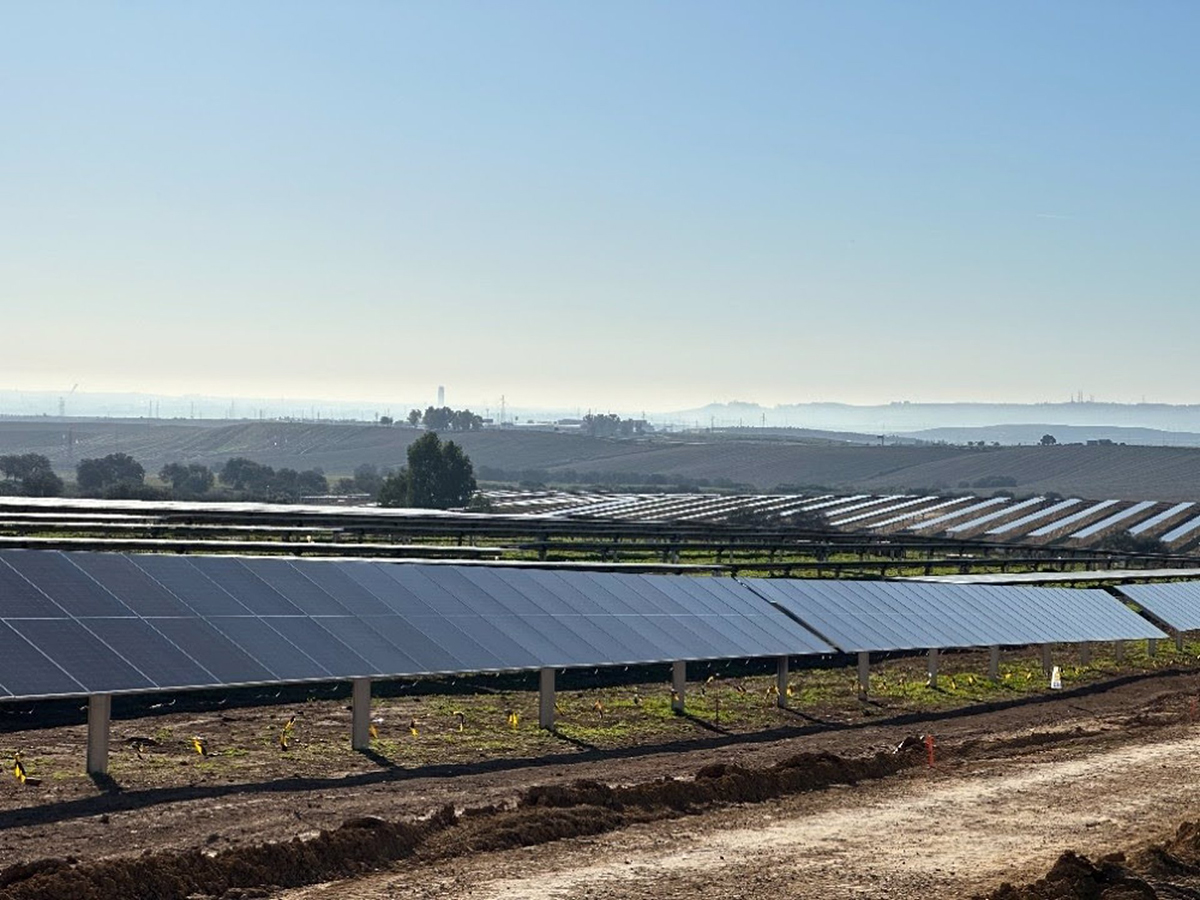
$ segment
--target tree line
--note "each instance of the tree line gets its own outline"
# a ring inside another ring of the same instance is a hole
[[[319,468],[300,471],[289,468],[276,468],[242,457],[232,457],[216,470],[200,463],[169,463],[157,473],[162,486],[147,484],[145,467],[126,453],[115,453],[102,457],[81,460],[76,467],[76,488],[80,496],[113,499],[243,500],[287,503],[331,492],[329,481]],[[465,452],[452,441],[443,442],[433,430],[412,443],[407,450],[407,466],[382,472],[370,464],[357,467],[352,478],[340,478],[333,489],[336,494],[363,494],[387,507],[449,508],[467,506],[478,489],[473,466]],[[0,456],[0,494],[43,497],[61,496],[66,489],[62,478],[53,472],[49,459],[39,454]]]
[[[623,419],[615,414],[594,414],[588,413],[582,420],[582,430],[584,434],[593,437],[631,437],[646,434],[647,424],[644,420],[634,419]]]
[[[484,418],[468,409],[456,410],[446,407],[437,408],[430,406],[423,412],[417,409],[410,410],[406,420],[409,425],[415,427],[423,427],[430,431],[472,431],[482,429],[484,422]]]
[[[62,479],[52,470],[49,460],[43,455],[30,453],[21,455],[8,455],[0,456],[0,475],[4,476],[0,484],[0,493],[11,495],[38,497],[49,497],[58,496],[62,493],[64,486]]]

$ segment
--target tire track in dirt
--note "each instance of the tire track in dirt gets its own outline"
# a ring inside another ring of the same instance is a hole
[[[282,894],[286,900],[382,900],[402,889],[407,896],[462,900],[554,900],[691,897],[701,892],[706,900],[753,896],[773,892],[793,898],[890,897],[956,897],[1040,876],[1068,847],[1096,854],[1128,849],[1165,836],[1180,820],[1196,815],[1194,798],[1200,735],[1193,731],[1170,739],[1081,754],[1078,748],[1043,751],[1023,757],[972,762],[928,772],[908,773],[881,783],[830,790],[818,795],[638,826],[616,834],[426,866],[408,864],[391,873]]]

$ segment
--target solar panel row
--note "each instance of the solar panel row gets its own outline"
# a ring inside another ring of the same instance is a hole
[[[1130,535],[1137,535],[1150,530],[1162,524],[1194,506],[1195,502],[1183,502],[1174,505],[1167,509],[1128,529]]]
[[[1156,506],[1156,501],[1142,501],[1124,509],[1086,527],[1070,535],[1071,539],[1084,539],[1107,530],[1118,524],[1136,516]]]
[[[1178,631],[1190,631],[1200,629],[1200,581],[1121,585],[1119,591],[1146,610],[1157,620]]]
[[[1097,514],[1115,505],[1120,501],[1112,500],[1105,500],[1034,530],[1027,537],[1034,538],[1048,536]]]
[[[992,536],[1004,534],[1022,529],[1034,522],[1053,516],[1082,502],[1079,498],[1070,498],[1057,503],[1052,506],[1035,512],[987,531],[987,535]]]
[[[993,587],[921,583],[748,579],[744,582],[763,598],[781,608],[842,651],[854,652],[1117,640],[1164,637],[1163,633],[1104,591],[1051,588]]]
[[[1164,543],[1170,544],[1180,540],[1192,534],[1198,529],[1200,529],[1200,517],[1195,517],[1173,528],[1162,536],[1161,539]]]
[[[0,551],[0,692],[25,697],[334,679],[830,653],[833,648],[729,578],[659,578],[626,574],[381,564],[365,562]]]
[[[616,573],[391,564],[355,561],[0,551],[0,695],[24,698],[268,683],[802,655],[828,653],[1154,638],[1165,635],[1104,591],[870,582],[661,577]]]
[[[959,524],[947,529],[947,533],[952,534],[974,530],[988,523],[1011,515],[1019,511],[1041,504],[1045,498],[1039,496],[1025,500],[1010,506],[1005,507],[964,523]]]

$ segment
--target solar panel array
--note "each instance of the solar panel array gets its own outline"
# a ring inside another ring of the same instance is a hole
[[[1063,511],[1077,505],[1082,501],[1077,498],[1071,498],[1056,503],[1052,506],[1034,512],[1015,520],[988,530],[986,534],[990,536],[1000,535],[1015,532],[1019,535],[1026,531],[1028,525],[1046,518],[1054,516]]]
[[[1161,537],[1161,540],[1169,544],[1180,540],[1191,535],[1200,528],[1200,515],[1173,528]]]
[[[0,696],[37,697],[340,679],[831,653],[827,644],[729,578],[668,578],[626,574],[406,565],[351,561],[0,551]]]
[[[829,526],[863,533],[890,534],[901,530],[925,536],[983,539],[1005,542],[1068,542],[1077,546],[1094,546],[1114,530],[1159,539],[1173,551],[1185,551],[1200,544],[1200,516],[1184,521],[1195,502],[1113,500],[1101,501],[1074,499],[1063,503],[1041,496],[1028,499],[893,495],[707,494],[491,491],[485,493],[507,524],[525,518],[540,523],[556,519],[588,519],[619,522],[728,524],[748,520],[785,527],[799,522],[811,526],[804,513],[816,514]],[[279,509],[268,504],[127,501],[83,499],[0,497],[0,514],[9,526],[22,530],[41,517],[53,531],[73,530],[71,526],[92,530],[141,531],[153,525],[166,536],[160,545],[138,545],[137,550],[166,550],[181,530],[199,532],[203,529],[302,532],[310,526],[255,523],[257,517],[278,515]],[[319,531],[356,530],[365,516],[371,527],[434,518],[450,524],[464,516],[473,524],[479,520],[471,514],[362,507],[288,506],[288,515],[320,521]],[[0,539],[1,546],[32,546],[28,534]],[[203,552],[194,537],[189,540],[189,551]],[[1110,518],[1092,522],[1103,511]],[[43,540],[65,541],[62,535]],[[421,555],[435,552],[426,546]],[[70,549],[64,542],[54,548]]]
[[[1043,526],[1029,533],[1028,537],[1035,538],[1047,536],[1063,530],[1077,523],[1094,516],[1115,505],[1120,501],[1112,500],[1105,500]]]
[[[1190,501],[1176,504],[1129,528],[1128,533],[1135,536],[1154,529],[1196,505]]]
[[[785,526],[800,512],[819,513],[832,528],[888,534],[900,530],[926,535],[971,536],[1011,542],[1055,540],[1090,546],[1114,531],[1157,537],[1176,551],[1200,541],[1200,517],[1180,524],[1181,516],[1196,502],[1172,503],[1154,500],[1057,501],[1039,495],[1028,499],[885,495],[815,495],[619,494],[493,491],[489,494],[498,510],[547,513],[554,516],[639,521],[722,522],[749,511]]]
[[[1112,640],[1166,637],[1163,633],[1104,591],[916,583],[669,577],[616,573],[394,564],[359,561],[137,555],[0,550],[0,697],[27,698],[295,682],[765,657],[853,652]],[[1126,589],[1155,614],[1159,596],[1195,613],[1192,619],[1160,617],[1181,629],[1200,627],[1200,586],[1159,585]]]
[[[918,518],[926,517],[934,513],[953,506],[959,506],[973,498],[961,497],[942,501],[930,506],[923,506],[916,510],[910,510],[895,516],[877,522],[873,522],[871,527],[875,529],[883,528]],[[961,515],[963,511],[959,510],[955,513],[944,515],[938,518],[953,518],[957,515]]]
[[[1119,590],[1158,620],[1179,631],[1190,631],[1200,629],[1200,582],[1191,581],[1150,584],[1140,584],[1122,585]]]
[[[1163,633],[1103,590],[940,585],[917,583],[747,579],[743,582],[764,598],[784,610],[842,651],[853,652],[1116,640],[1165,637]]]
[[[1153,501],[1141,501],[1133,505],[1089,525],[1071,535],[1071,539],[1084,539],[1106,531],[1118,524],[1136,516],[1150,509],[1157,504]]]

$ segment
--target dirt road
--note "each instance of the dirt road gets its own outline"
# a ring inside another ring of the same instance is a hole
[[[819,722],[800,717],[796,726],[743,735],[706,731],[697,739],[600,752],[569,746],[541,756],[406,768],[369,758],[336,757],[342,771],[320,771],[321,755],[296,757],[237,736],[264,733],[276,710],[232,710],[206,725],[222,744],[252,747],[244,755],[205,760],[159,749],[136,766],[130,757],[124,783],[107,787],[75,779],[49,778],[36,788],[21,790],[11,780],[0,785],[0,862],[7,865],[69,855],[89,864],[190,850],[217,857],[300,837],[302,842],[364,815],[411,823],[439,808],[494,808],[500,812],[438,832],[411,852],[365,856],[357,868],[330,867],[299,876],[269,866],[243,885],[293,900],[367,900],[402,895],[433,899],[681,897],[703,892],[705,900],[767,895],[826,900],[842,897],[965,897],[1006,880],[1029,881],[1043,874],[1062,850],[1073,848],[1093,855],[1161,839],[1183,820],[1200,818],[1193,796],[1200,735],[1196,705],[1200,675],[1189,671],[1160,673],[1025,699],[1007,705],[892,717],[860,713],[857,721]],[[605,810],[585,799],[566,811],[577,823],[559,831],[544,824],[560,810],[511,807],[542,787],[558,790],[582,778],[606,785],[687,785],[704,768],[734,765],[765,773],[800,754],[850,760],[880,754],[887,759],[898,742],[931,730],[937,737],[938,763],[931,769],[917,761],[848,786],[793,788],[763,795],[782,799],[728,806],[727,801],[648,806],[614,824],[585,827]],[[74,761],[83,736],[77,725],[9,736],[56,749],[41,765]],[[307,732],[330,748],[343,738],[337,703],[309,705]],[[189,733],[202,724],[189,712],[120,724],[128,734]],[[370,867],[385,870],[340,883],[299,887]],[[494,823],[510,830],[503,841],[484,841]],[[29,896],[80,898],[70,891]],[[304,775],[284,772],[299,765],[313,766]]]
[[[611,835],[478,856],[429,866],[407,864],[390,873],[280,894],[287,900],[371,900],[401,895],[442,900],[604,900],[611,898],[692,898],[701,893],[706,900],[771,896],[832,900],[863,897],[898,898],[965,897],[1008,881],[1028,881],[1043,875],[1062,851],[1073,847],[1095,855],[1130,848],[1166,836],[1178,822],[1200,812],[1196,797],[1200,729],[1183,727],[1153,742],[1111,747],[1093,753],[1080,746],[918,770],[873,784],[834,789],[813,795],[639,826]]]

